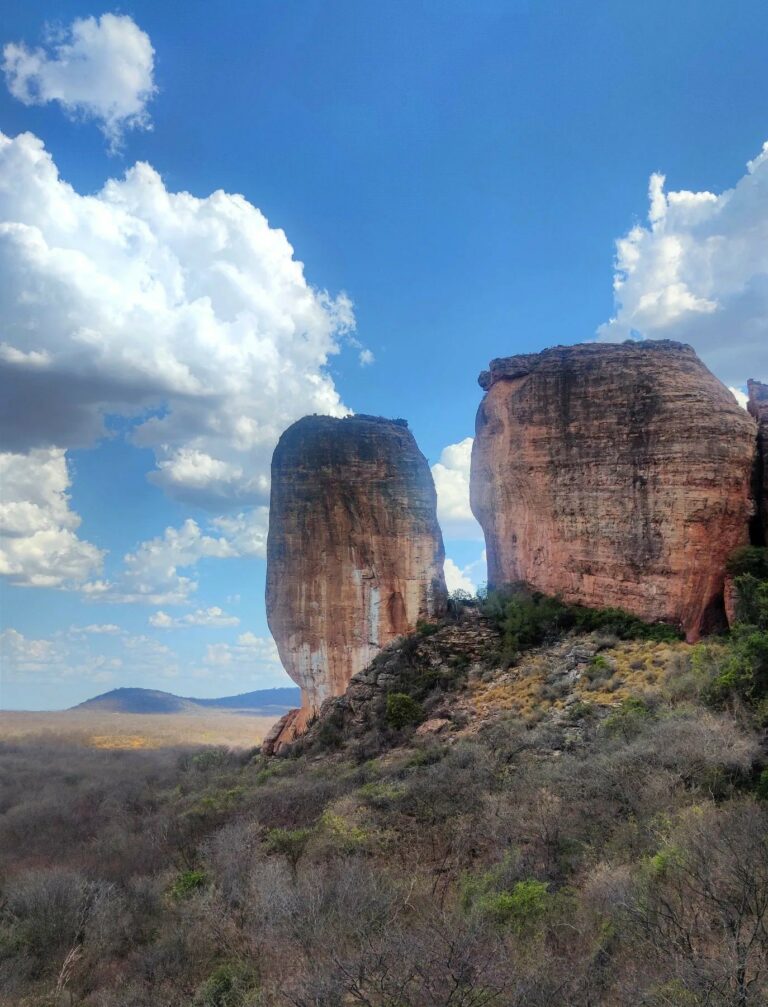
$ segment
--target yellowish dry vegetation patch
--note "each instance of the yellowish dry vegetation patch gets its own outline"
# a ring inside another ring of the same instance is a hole
[[[616,705],[629,696],[658,691],[668,670],[677,661],[684,661],[689,649],[684,642],[622,641],[600,651],[589,661],[578,665],[578,677],[571,683],[563,676],[567,652],[580,645],[576,640],[524,656],[517,664],[489,681],[477,681],[470,686],[471,703],[481,715],[502,711],[512,711],[527,719],[536,719],[546,710],[563,708],[569,698],[575,695],[581,702],[604,706]]]
[[[277,718],[241,714],[229,711],[211,710],[201,714],[134,714],[85,711],[31,712],[0,712],[0,739],[56,734],[101,749],[139,750],[191,745],[211,745],[238,748],[249,748],[259,745]]]

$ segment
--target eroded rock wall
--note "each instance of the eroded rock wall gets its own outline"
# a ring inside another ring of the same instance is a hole
[[[296,422],[283,433],[273,455],[266,596],[268,621],[286,671],[302,690],[302,712],[291,721],[291,731],[298,735],[325,699],[343,694],[349,682],[390,640],[413,631],[419,620],[431,620],[444,612],[446,600],[443,541],[436,517],[436,495],[429,466],[404,422],[361,416],[340,419],[312,415]]]
[[[594,607],[618,606],[648,620],[680,624],[691,641],[723,619],[724,563],[733,549],[748,542],[753,503],[751,485],[755,446],[755,422],[686,345],[665,341],[556,347],[540,353],[494,360],[479,380],[485,394],[477,415],[471,479],[471,506],[486,535],[489,583],[496,586],[521,580],[548,594]]]
[[[758,423],[758,447],[755,477],[756,494],[758,501],[758,523],[754,537],[758,543],[764,545],[768,544],[768,385],[751,379],[748,383],[748,410]]]

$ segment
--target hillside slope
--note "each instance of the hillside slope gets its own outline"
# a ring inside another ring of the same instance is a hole
[[[58,983],[66,988],[59,1002],[104,1007],[491,1007],[764,1007],[768,993],[768,776],[763,728],[768,679],[768,570],[750,573],[739,626],[730,636],[693,647],[616,612],[583,612],[538,596],[454,608],[450,618],[388,648],[354,681],[347,696],[328,702],[306,736],[276,756],[211,748],[177,752],[94,752],[50,741],[0,746],[0,896],[0,1005],[48,1004]]]

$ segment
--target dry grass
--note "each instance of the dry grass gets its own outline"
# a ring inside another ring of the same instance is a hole
[[[49,712],[0,712],[0,740],[52,734],[70,737],[93,747],[107,749],[149,749],[190,745],[220,745],[236,748],[248,748],[259,744],[277,718],[273,717],[247,715],[232,711],[210,710],[203,713],[157,714],[138,714],[73,711]]]
[[[615,706],[628,696],[657,691],[663,682],[665,672],[676,654],[687,652],[688,646],[682,642],[623,641],[603,650],[587,665],[581,665],[575,682],[567,682],[562,675],[565,653],[573,646],[573,642],[546,653],[533,653],[522,658],[518,664],[488,682],[476,682],[472,688],[471,703],[480,715],[501,711],[513,711],[525,719],[538,719],[548,709],[563,709],[566,699],[574,695],[581,701],[600,706]]]

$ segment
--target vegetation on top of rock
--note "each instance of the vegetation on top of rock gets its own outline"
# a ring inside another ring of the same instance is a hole
[[[487,592],[481,602],[481,612],[497,625],[502,634],[505,660],[511,661],[522,651],[543,643],[552,641],[571,631],[584,633],[598,630],[615,636],[620,639],[641,639],[667,641],[682,638],[679,629],[664,623],[650,624],[620,609],[612,608],[596,609],[578,605],[569,605],[519,584]]]

